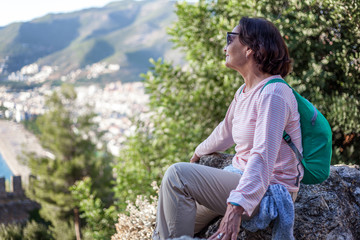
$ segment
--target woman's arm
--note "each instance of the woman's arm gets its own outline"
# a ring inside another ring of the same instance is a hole
[[[241,215],[243,214],[244,210],[241,206],[235,206],[231,204],[228,204],[226,212],[224,216],[216,233],[212,235],[208,240],[227,239],[236,240],[239,232],[240,231],[241,219]]]

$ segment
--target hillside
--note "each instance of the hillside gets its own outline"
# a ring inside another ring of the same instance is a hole
[[[27,81],[19,76],[21,69],[25,66],[36,63],[39,70],[44,66],[52,66],[46,80],[60,80],[62,76],[72,74],[76,81],[88,81],[89,77],[85,77],[87,73],[80,74],[79,70],[87,70],[93,63],[120,64],[120,71],[116,66],[114,71],[92,78],[93,81],[99,79],[107,81],[120,80],[125,82],[140,80],[139,74],[147,71],[149,66],[149,58],[165,57],[170,60],[177,58],[170,56],[178,55],[172,48],[165,30],[176,18],[174,11],[176,2],[160,0],[142,1],[126,0],[111,3],[102,8],[92,8],[65,14],[50,14],[29,22],[11,24],[0,29],[0,68],[1,78],[3,82],[8,80],[8,76],[12,74],[14,81]]]

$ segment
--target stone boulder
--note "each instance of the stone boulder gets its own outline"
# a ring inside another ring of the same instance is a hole
[[[295,216],[294,237],[299,240],[302,239],[323,239],[330,240],[334,239],[353,240],[360,239],[360,171],[359,166],[336,165],[331,167],[331,172],[329,178],[321,184],[311,185],[301,184],[297,199],[295,203]],[[216,153],[215,154],[204,156],[200,159],[200,164],[218,168],[223,168],[231,163],[233,155]],[[241,229],[238,239],[271,239],[271,231],[272,223],[268,228],[254,233]],[[195,236],[198,238],[207,238],[217,231],[221,218],[213,220],[208,227]],[[184,237],[180,239],[192,239]]]

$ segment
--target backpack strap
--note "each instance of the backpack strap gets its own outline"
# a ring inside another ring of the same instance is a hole
[[[298,188],[299,184],[299,180],[301,175],[299,168],[299,165],[302,161],[303,157],[301,153],[299,151],[295,145],[292,141],[290,136],[284,130],[283,134],[283,138],[285,141],[293,151],[294,152],[296,156],[299,161],[298,165],[297,163],[298,177],[297,175],[295,184]]]
[[[283,138],[285,141],[293,151],[295,154],[299,162],[297,165],[298,175],[296,178],[295,186],[299,187],[299,181],[301,174],[299,169],[299,165],[302,161],[303,160],[303,156],[292,141],[290,135],[287,134],[285,130],[283,133]],[[269,84],[278,82],[286,84],[289,87],[293,90],[290,86],[285,80],[278,78],[270,80],[262,87],[261,91]]]

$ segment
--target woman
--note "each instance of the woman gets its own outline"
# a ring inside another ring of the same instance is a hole
[[[218,231],[209,239],[236,239],[240,228],[241,221],[252,218],[257,212],[261,201],[269,186],[273,184],[279,184],[285,187],[294,201],[299,190],[295,183],[298,175],[298,161],[292,150],[282,138],[284,130],[290,135],[296,147],[302,152],[300,118],[297,108],[297,103],[292,91],[285,83],[272,83],[263,88],[268,81],[275,78],[284,78],[290,71],[291,63],[287,47],[277,28],[273,24],[266,20],[258,18],[242,18],[237,26],[227,34],[227,44],[224,50],[226,57],[226,66],[235,70],[242,76],[245,82],[237,91],[223,121],[217,126],[209,137],[197,147],[194,154],[189,163],[178,163],[171,166],[167,171],[164,177],[160,188],[156,230],[153,235],[154,239],[165,239],[177,237],[184,235],[192,236],[203,228],[215,217],[220,215],[224,216]],[[230,148],[235,143],[236,152],[229,172],[192,163],[198,162],[201,156]],[[303,174],[303,170],[300,166],[300,179]]]

